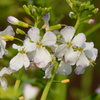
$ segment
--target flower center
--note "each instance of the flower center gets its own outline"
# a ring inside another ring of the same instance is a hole
[[[42,43],[36,43],[37,47],[43,46],[42,45]]]
[[[20,50],[22,51],[18,51],[22,54],[25,54],[26,53],[24,49]]]
[[[83,48],[78,48],[77,50],[81,52],[83,51]]]
[[[72,46],[72,43],[68,42],[69,43],[66,43],[68,47]]]

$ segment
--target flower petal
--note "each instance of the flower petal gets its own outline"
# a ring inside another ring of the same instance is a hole
[[[86,40],[86,36],[82,33],[80,33],[74,37],[72,41],[73,46],[76,46],[81,47]]]
[[[63,61],[62,60],[57,70],[57,74],[68,75],[72,72],[72,68],[71,65]]]
[[[62,44],[58,46],[55,53],[55,56],[59,57],[63,57],[68,48],[67,48],[66,44]]]
[[[51,61],[51,56],[49,52],[43,47],[39,47],[41,48],[37,48],[36,51],[36,55],[34,57],[34,61],[38,67],[43,68]]]
[[[60,31],[62,36],[63,36],[63,37],[65,41],[66,42],[70,42],[75,33],[75,31],[74,27],[70,26],[66,27],[65,27]]]
[[[54,33],[49,31],[45,33],[43,37],[42,41],[41,41],[44,46],[48,46],[52,45],[56,43],[56,37]]]
[[[54,64],[52,64],[48,66],[45,71],[45,76],[42,78],[50,78],[52,75],[52,71]]]
[[[82,74],[84,73],[85,69],[86,68],[80,67],[77,66],[74,71],[77,75]]]
[[[7,26],[7,27],[4,31],[0,31],[0,36],[14,36],[15,34],[12,27],[11,26]]]
[[[26,52],[30,52],[36,49],[36,43],[32,43],[32,42],[25,41],[24,46],[26,47],[24,48]]]
[[[75,65],[75,64],[79,58],[81,53],[82,52],[77,51],[75,52],[71,52],[73,53],[68,54],[65,60],[65,61],[71,65]]]
[[[10,68],[13,70],[17,71],[21,68],[23,67],[24,62],[23,58],[24,60],[23,55],[24,54],[18,53],[15,57],[11,59],[10,64]]]
[[[5,49],[6,43],[5,41],[0,39],[0,57],[1,59],[3,55],[8,53],[9,52]]]
[[[32,41],[36,42],[35,43],[39,42],[40,37],[39,33],[40,35],[40,32],[38,28],[37,27],[33,27],[29,29],[28,34]]]
[[[92,42],[85,42],[85,46],[84,50],[89,50],[93,48],[94,47],[94,43]]]
[[[82,67],[83,68],[89,66],[90,63],[85,54],[86,53],[82,53],[79,59],[76,64],[78,67]]]
[[[7,84],[8,84],[6,79],[4,77],[0,77],[0,82],[3,89],[5,92],[7,89]]]
[[[9,68],[4,67],[0,72],[0,76],[3,76],[5,74],[11,74],[13,71]]]

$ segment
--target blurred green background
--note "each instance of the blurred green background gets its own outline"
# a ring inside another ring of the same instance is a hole
[[[74,26],[76,20],[70,19],[68,15],[71,10],[66,1],[67,0],[0,0],[0,31],[4,30],[8,25],[10,25],[7,21],[7,17],[10,16],[14,16],[23,21],[25,21],[29,23],[31,23],[30,17],[24,12],[22,7],[25,3],[25,5],[31,4],[35,5],[39,7],[52,7],[52,9],[50,13],[51,14],[50,25],[54,25],[58,23],[62,24],[66,24],[70,26]],[[75,75],[75,73],[73,72],[67,77],[69,77],[71,81],[68,84],[67,100],[80,100],[80,98],[82,98],[86,97],[91,94],[95,92],[96,88],[99,86],[100,82],[100,57],[98,53],[98,57],[96,61],[96,64],[93,68],[92,66],[88,67],[83,75]],[[95,45],[95,48],[98,48],[98,51],[100,51],[100,41],[99,43],[100,37],[100,28],[87,37],[87,41],[89,42],[93,41]],[[83,33],[87,31],[87,30],[91,30],[96,24],[100,23],[100,11],[98,11],[98,13],[94,16],[91,18],[95,19],[95,23],[90,25],[81,25],[78,31]],[[99,8],[100,6],[100,0],[78,0],[83,2],[90,1],[91,1],[91,4],[94,4],[96,8]],[[0,60],[1,66],[3,62],[6,62],[1,59]],[[12,25],[14,29],[17,27]],[[9,62],[9,57],[7,58]],[[6,65],[9,63],[7,62],[5,65]],[[41,77],[42,79],[42,76]]]

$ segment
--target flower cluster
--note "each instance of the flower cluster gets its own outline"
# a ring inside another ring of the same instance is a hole
[[[31,66],[36,68],[40,68],[45,71],[45,75],[44,78],[50,78],[52,75],[52,71],[56,62],[59,62],[59,64],[58,68],[56,72],[58,74],[69,75],[72,71],[72,66],[76,65],[75,72],[77,74],[83,74],[85,70],[85,68],[96,63],[93,62],[95,61],[97,57],[98,51],[95,47],[94,49],[94,43],[92,42],[86,42],[86,37],[84,33],[75,34],[76,32],[75,28],[72,26],[66,26],[59,31],[54,32],[56,31],[55,30],[60,28],[62,26],[58,25],[52,26],[50,27],[49,25],[50,15],[48,12],[47,14],[43,16],[44,24],[45,27],[43,27],[41,28],[45,29],[44,35],[38,27],[31,27],[28,31],[24,41],[23,42],[22,46],[15,44],[12,45],[13,48],[18,50],[18,54],[10,60],[8,68],[5,68],[0,71],[0,79],[1,85],[3,88],[5,90],[7,86],[7,83],[4,77],[2,77],[4,73],[5,74],[10,74],[17,71],[23,67],[23,65],[26,70],[29,66]],[[10,27],[12,26],[8,26],[4,31],[0,32],[0,57],[1,59],[4,54],[7,54],[7,50],[5,49],[6,43],[5,41],[8,39],[9,40],[13,39],[14,33],[12,28]],[[8,22],[12,23],[11,24],[22,26],[26,25],[24,22],[20,25],[20,21],[17,19],[11,16],[9,17],[8,18]],[[58,37],[59,35],[59,39]]]

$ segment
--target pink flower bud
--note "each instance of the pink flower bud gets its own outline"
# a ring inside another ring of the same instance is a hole
[[[90,24],[94,23],[96,21],[93,19],[91,19],[87,22]]]

